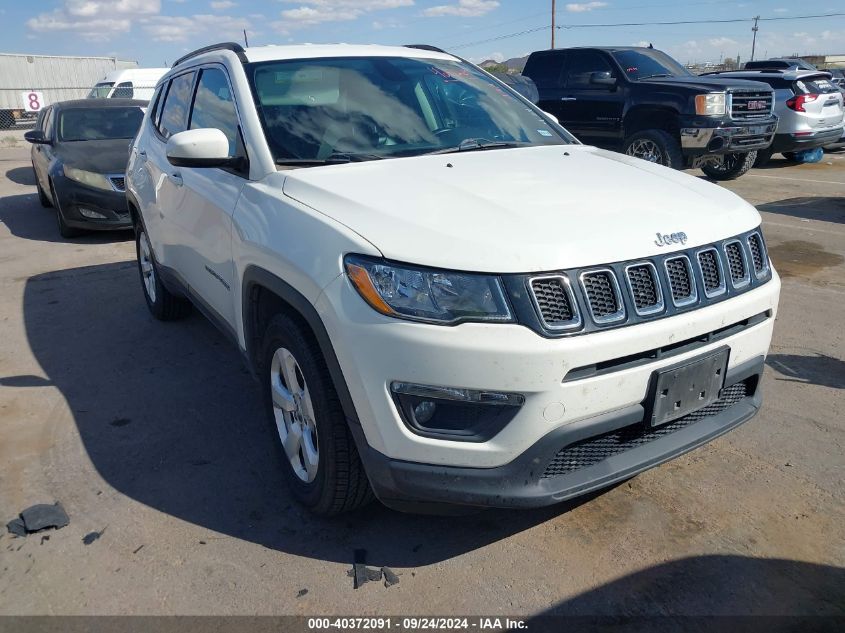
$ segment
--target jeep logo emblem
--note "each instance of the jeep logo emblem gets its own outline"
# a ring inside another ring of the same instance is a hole
[[[660,247],[675,244],[685,244],[688,238],[686,233],[682,232],[675,232],[677,233],[666,234],[656,233],[657,239],[655,240],[655,244]]]

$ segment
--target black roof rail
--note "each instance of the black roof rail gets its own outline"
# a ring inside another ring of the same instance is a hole
[[[191,58],[207,52],[219,50],[228,50],[234,52],[239,58],[242,63],[246,62],[245,50],[240,44],[233,42],[224,42],[203,47],[193,51],[177,59],[171,66],[175,67]]]
[[[407,44],[403,47],[442,53],[449,54],[440,48],[436,47],[432,45],[424,44]]]

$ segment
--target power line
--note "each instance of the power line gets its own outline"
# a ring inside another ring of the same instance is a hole
[[[566,30],[590,28],[607,28],[641,26],[661,26],[676,25],[709,24],[744,23],[753,21],[755,18],[734,18],[730,19],[688,20],[651,22],[607,23],[572,24],[566,25],[558,25],[554,28]],[[455,50],[490,42],[498,41],[545,30],[553,28],[549,25],[537,27],[481,40],[465,43],[450,47]],[[833,13],[796,16],[772,17],[758,17],[759,21],[779,21],[841,17],[845,16],[843,12]]]

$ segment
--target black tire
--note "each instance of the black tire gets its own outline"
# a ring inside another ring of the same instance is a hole
[[[658,129],[650,129],[637,132],[628,137],[624,143],[624,153],[628,155],[676,169],[681,169],[685,168],[685,162],[679,141],[666,131]]]
[[[261,349],[260,377],[268,420],[277,444],[280,460],[292,493],[297,501],[318,515],[329,516],[351,511],[372,501],[374,497],[322,353],[310,333],[295,319],[285,314],[278,314],[271,319],[265,331]],[[295,472],[291,459],[286,454],[276,422],[271,382],[278,379],[286,387],[284,377],[274,367],[273,358],[279,350],[288,350],[295,361],[297,379],[302,381],[293,389],[301,389],[305,384],[311,401],[317,440],[318,456],[316,474],[311,482],[306,481]]]
[[[755,163],[757,156],[757,151],[753,151],[745,153],[731,153],[722,155],[720,164],[706,164],[700,168],[711,179],[719,181],[724,181],[736,179],[748,172]]]
[[[142,240],[147,240],[146,235],[143,227],[139,225],[136,231],[136,253],[141,284],[144,297],[150,312],[157,319],[163,321],[170,321],[184,318],[191,310],[191,304],[187,299],[173,294],[162,284],[160,273],[148,241],[146,243],[146,249],[142,257]],[[146,279],[150,280],[151,290],[147,285]]]
[[[34,166],[33,167],[33,171],[35,174],[36,185],[39,201],[42,207],[47,208],[52,208],[53,204],[49,197],[45,193],[38,179]]]
[[[771,159],[774,153],[769,149],[762,150],[758,150],[756,159],[754,163],[754,168],[759,168],[765,166]]]
[[[51,182],[50,185],[51,193],[54,204],[58,227],[61,237],[66,238],[72,238],[77,237],[84,233],[84,231],[70,226],[66,223],[62,213],[60,201]]]

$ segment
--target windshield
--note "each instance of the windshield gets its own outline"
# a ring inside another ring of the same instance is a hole
[[[64,141],[74,141],[120,139],[133,139],[140,127],[144,114],[142,107],[133,107],[85,108],[74,108],[65,110],[60,113],[59,124],[59,140]]]
[[[479,70],[461,62],[440,59],[381,58],[340,58],[266,62],[248,65],[248,73],[268,142],[277,162],[326,161],[340,155],[361,160],[415,155],[452,149],[507,147],[517,145],[544,145],[574,143],[574,139],[532,107]]]
[[[672,77],[691,76],[690,72],[675,60],[661,51],[652,49],[639,49],[637,50],[628,50],[614,51],[612,55],[630,80],[640,80],[652,77]]]
[[[87,98],[107,98],[112,87],[114,85],[113,82],[102,82],[96,84],[88,94]]]

